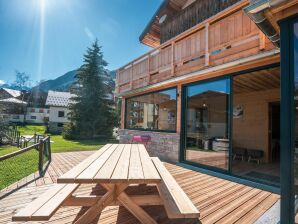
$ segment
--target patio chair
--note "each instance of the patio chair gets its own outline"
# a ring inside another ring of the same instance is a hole
[[[233,148],[233,160],[235,160],[239,158],[243,161],[244,161],[247,154],[247,152],[245,148],[244,148],[237,147]]]
[[[263,151],[259,149],[247,149],[248,162],[255,161],[258,163],[256,164],[260,164],[261,160],[262,159],[264,155],[264,151]]]

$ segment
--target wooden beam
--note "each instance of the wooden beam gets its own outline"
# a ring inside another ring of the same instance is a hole
[[[178,84],[177,89],[177,115],[176,122],[177,120],[176,129],[177,133],[180,133],[181,131],[181,110],[182,96],[181,98],[182,94],[182,85],[180,84]]]
[[[124,124],[125,120],[125,113],[126,105],[126,101],[125,97],[122,97],[121,108],[121,119],[120,117],[121,121],[121,129],[124,129],[125,127],[125,122]]]
[[[206,23],[205,26],[205,66],[209,66],[210,61],[209,52],[209,23]]]
[[[90,207],[97,203],[97,201],[101,200],[103,196],[89,195],[91,196],[72,196],[66,200],[63,204],[63,206],[83,206]],[[135,196],[130,196],[130,199],[135,203],[140,206],[150,206],[163,205],[163,201],[161,199],[159,195],[133,195]],[[120,203],[116,201],[116,202],[109,204],[112,206],[118,206],[122,204]]]

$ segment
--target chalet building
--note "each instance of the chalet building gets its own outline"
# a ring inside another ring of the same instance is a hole
[[[20,92],[22,91],[6,88],[0,88],[0,99],[15,98],[16,98],[20,97],[22,93]]]
[[[23,123],[25,119],[25,116],[27,104],[22,98],[23,95],[21,91],[11,89],[7,88],[0,88],[0,119],[5,122],[14,123]]]
[[[68,108],[70,103],[72,102],[71,99],[74,95],[68,92],[49,91],[48,94],[46,101],[46,106],[49,107],[49,119],[48,123],[49,127],[49,131],[53,133],[58,133],[62,131],[63,129],[63,125],[68,122],[69,122],[68,116],[69,110]]]
[[[140,36],[140,41],[154,49],[118,69],[116,81],[116,95],[122,99],[120,142],[125,143],[132,142],[133,136],[150,136],[150,140],[147,144],[147,149],[151,156],[157,156],[167,161],[178,162],[196,170],[281,194],[280,211],[273,214],[280,216],[281,223],[294,223],[296,212],[295,198],[298,194],[298,157],[296,146],[298,145],[298,114],[296,102],[298,90],[298,2],[294,0],[205,0],[164,0]]]

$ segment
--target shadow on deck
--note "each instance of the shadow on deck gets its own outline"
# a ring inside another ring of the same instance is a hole
[[[165,163],[167,168],[200,211],[201,216],[200,219],[201,223],[254,223],[268,210],[279,201],[279,195],[275,194],[211,176],[190,170],[173,164]],[[12,215],[24,207],[50,187],[57,179],[61,175],[94,152],[89,152],[83,151],[81,152],[74,152],[53,154],[52,158],[52,162],[43,178],[39,178],[37,173],[31,175],[3,190],[0,193],[0,223],[10,223]],[[139,222],[124,208],[117,206],[112,206],[107,208],[99,215],[94,223],[117,223],[134,224]],[[85,208],[79,207],[65,207],[58,210],[54,216],[47,223],[73,223],[85,210]],[[167,219],[164,209],[160,206],[149,206],[144,209],[160,223],[173,223],[173,221]],[[94,185],[85,185],[80,187],[77,194],[84,194],[94,192]],[[184,221],[179,223],[186,223]]]

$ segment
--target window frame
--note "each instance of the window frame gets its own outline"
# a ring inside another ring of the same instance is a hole
[[[58,111],[58,117],[60,118],[64,118],[65,116],[65,111]],[[60,113],[63,113],[63,116],[60,116]]]
[[[177,115],[178,107],[178,96],[179,98],[177,86],[173,86],[175,87],[171,87],[164,89],[158,90],[133,96],[125,98],[125,105],[124,122],[124,129],[131,130],[144,131],[151,132],[155,132],[172,133],[177,133],[177,129],[178,113]],[[135,128],[131,128],[127,127],[127,106],[128,100],[138,97],[146,95],[148,95],[160,92],[166,91],[168,90],[175,90],[176,92],[176,117],[175,126],[175,130],[165,130],[153,129]]]
[[[253,180],[244,176],[237,175],[232,172],[232,162],[231,164],[232,156],[232,151],[233,143],[232,138],[230,142],[229,155],[229,161],[228,169],[226,170],[215,167],[210,166],[189,161],[185,160],[185,140],[186,132],[185,128],[187,100],[186,101],[187,93],[187,86],[195,85],[201,83],[201,84],[226,78],[230,79],[230,83],[229,112],[229,120],[228,125],[230,138],[234,137],[233,136],[233,112],[232,114],[233,108],[233,79],[235,76],[242,75],[253,72],[277,67],[282,65],[278,62],[243,70],[227,74],[220,76],[183,84],[182,86],[181,99],[181,124],[180,141],[179,154],[178,158],[180,163],[184,164],[189,167],[203,173],[205,173],[236,182],[257,188],[275,193],[280,194],[282,179],[280,183],[280,186],[272,185],[261,181]],[[280,84],[281,92],[283,87]],[[280,73],[282,78],[282,73]],[[280,160],[280,161],[282,165],[282,161]]]

